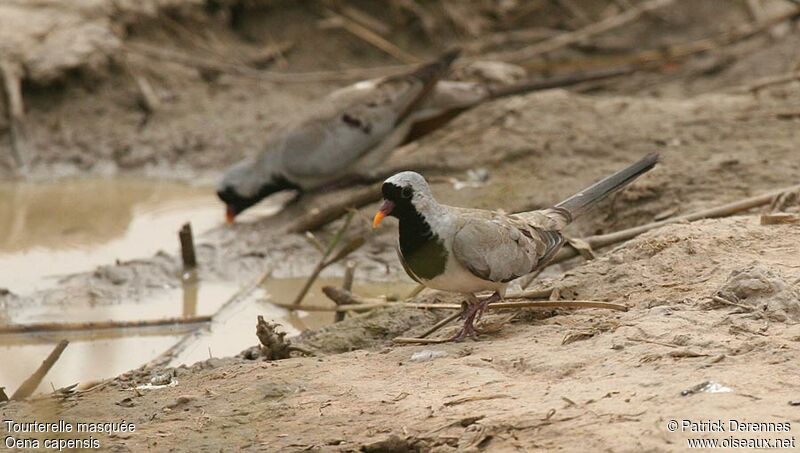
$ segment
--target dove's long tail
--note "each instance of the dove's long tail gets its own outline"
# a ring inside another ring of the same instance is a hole
[[[646,156],[637,162],[607,177],[587,188],[575,194],[554,206],[553,210],[565,216],[566,224],[589,210],[602,200],[631,183],[638,177],[650,170],[656,165],[659,160],[659,153],[651,153]]]
[[[409,73],[394,77],[408,77],[415,78],[421,81],[423,85],[421,90],[414,99],[410,102],[399,116],[396,122],[398,124],[406,119],[433,90],[439,80],[446,76],[450,69],[451,64],[460,55],[461,50],[457,48],[446,52],[434,61],[421,66]]]

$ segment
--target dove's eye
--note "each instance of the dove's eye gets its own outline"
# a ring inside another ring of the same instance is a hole
[[[411,198],[413,194],[413,190],[409,187],[404,187],[401,191],[401,196],[406,199],[410,199]]]

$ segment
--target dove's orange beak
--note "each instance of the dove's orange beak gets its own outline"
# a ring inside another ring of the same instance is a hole
[[[231,206],[227,206],[226,211],[226,223],[230,225],[234,223],[234,220],[237,214],[237,212]]]
[[[393,202],[385,200],[374,217],[372,225],[374,229],[379,227],[380,224],[385,217],[391,213],[395,206]]]

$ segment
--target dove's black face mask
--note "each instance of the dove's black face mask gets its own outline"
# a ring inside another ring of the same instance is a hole
[[[272,194],[278,192],[285,190],[299,190],[299,187],[293,184],[284,178],[277,176],[273,181],[262,186],[255,195],[246,197],[241,195],[231,186],[227,186],[217,191],[217,196],[227,205],[227,216],[230,221],[237,215]]]
[[[384,183],[382,186],[382,194],[384,199],[392,204],[384,215],[411,220],[411,217],[421,217],[414,207],[412,202],[414,191],[411,187],[400,187],[391,183]]]
[[[396,217],[400,221],[399,230],[399,244],[405,267],[410,276],[416,280],[423,279],[430,280],[444,272],[447,260],[447,252],[443,245],[443,241],[434,233],[423,215],[418,212],[412,201],[414,190],[410,187],[399,187],[390,183],[383,183],[382,191],[385,201],[381,209],[384,215]]]

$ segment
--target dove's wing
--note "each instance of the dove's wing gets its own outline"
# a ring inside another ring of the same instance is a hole
[[[316,112],[287,131],[283,137],[282,166],[290,176],[320,178],[328,176],[338,176],[348,171],[352,165],[378,145],[429,96],[437,82],[447,71],[458,52],[449,52],[440,58],[409,73],[354,85],[349,89],[340,90],[329,96]]]
[[[556,231],[540,229],[516,218],[495,214],[491,219],[479,218],[468,218],[455,234],[452,248],[456,260],[477,277],[494,282],[507,282],[532,272],[545,263],[560,249],[564,241],[560,233]]]

